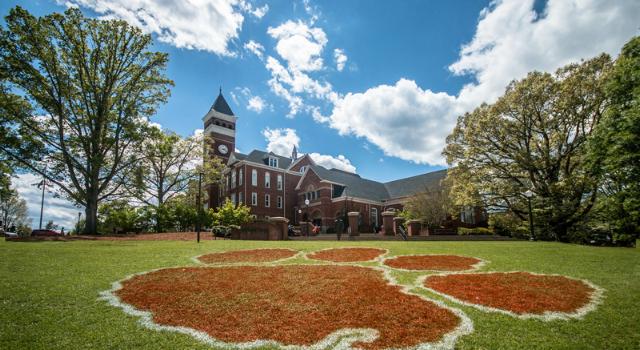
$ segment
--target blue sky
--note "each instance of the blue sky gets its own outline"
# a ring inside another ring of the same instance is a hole
[[[11,7],[19,4],[38,16],[63,10],[68,6],[77,6],[88,16],[122,18],[150,33],[156,38],[153,49],[170,53],[167,75],[176,82],[169,102],[160,109],[152,121],[186,136],[203,127],[201,117],[207,112],[222,85],[223,93],[239,120],[237,130],[237,148],[244,153],[256,148],[287,154],[295,143],[301,152],[310,153],[322,164],[356,171],[364,177],[386,181],[442,168],[446,165],[440,153],[457,116],[499,96],[510,81],[524,77],[531,70],[552,71],[563,65],[604,52],[615,56],[625,42],[638,33],[637,20],[640,16],[640,2],[632,0],[602,1],[589,0],[431,1],[323,1],[199,0],[190,2],[149,0],[62,0],[16,1],[0,2],[0,14],[6,15]],[[78,217],[76,212],[60,207],[60,212],[52,216],[63,223]]]

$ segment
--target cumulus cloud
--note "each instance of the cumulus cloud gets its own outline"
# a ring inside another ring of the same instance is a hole
[[[250,41],[244,44],[244,48],[248,50],[257,56],[258,58],[262,59],[264,52],[264,46],[259,43],[254,41],[255,40],[250,40]]]
[[[63,198],[56,198],[48,190],[45,194],[43,224],[43,228],[48,221],[52,221],[61,228],[64,227],[66,232],[68,232],[75,227],[78,217],[78,211],[84,215],[84,208],[77,208],[74,204]],[[18,175],[18,176],[12,179],[12,183],[22,198],[26,199],[28,215],[32,222],[32,228],[36,229],[39,225],[41,197],[42,195],[41,189],[33,185],[41,182],[41,176],[28,173]],[[46,187],[55,191],[55,187]]]
[[[291,69],[303,71],[315,71],[323,68],[323,58],[320,56],[327,41],[326,35],[321,28],[311,27],[301,21],[295,22],[290,20],[276,27],[269,27],[267,33],[272,37],[277,40],[276,51],[287,63]]]
[[[340,154],[336,157],[329,155],[325,155],[313,152],[308,155],[318,164],[328,169],[334,168],[342,170],[353,173],[356,173],[356,168],[345,156]]]
[[[115,18],[122,19],[148,33],[155,33],[160,41],[182,48],[204,50],[223,56],[232,56],[236,55],[228,47],[229,42],[237,39],[242,28],[245,12],[260,19],[269,10],[267,5],[255,8],[251,3],[241,0],[200,0],[186,1],[138,0],[56,0],[59,4],[90,9],[100,14],[105,18]]]
[[[463,87],[457,96],[435,92],[419,87],[413,80],[401,79],[394,85],[382,85],[371,88],[363,93],[349,93],[335,101],[332,113],[327,117],[319,117],[313,119],[324,121],[344,135],[349,134],[365,138],[383,150],[385,154],[414,162],[443,165],[445,160],[440,154],[445,144],[445,139],[455,124],[457,116],[476,107],[483,102],[492,102],[500,96],[510,81],[523,78],[531,70],[552,71],[570,62],[576,62],[583,58],[589,58],[604,52],[614,55],[618,53],[623,44],[637,32],[637,20],[640,16],[640,3],[634,0],[607,1],[585,0],[549,0],[542,14],[536,13],[533,8],[534,0],[505,0],[494,2],[481,12],[475,35],[471,42],[462,47],[459,59],[448,67],[454,74],[471,76],[475,81]]]
[[[247,110],[253,111],[259,114],[263,111],[268,108],[272,108],[272,106],[265,100],[262,97],[253,95],[252,91],[247,87],[236,87],[231,93],[232,98],[235,103],[241,105],[246,103]]]
[[[262,132],[267,142],[268,142],[266,150],[278,155],[287,157],[291,156],[294,145],[298,150],[300,147],[300,139],[295,130],[290,128],[274,129],[267,128]],[[309,153],[310,157],[319,165],[323,166],[329,169],[334,168],[343,170],[354,173],[356,172],[356,167],[343,155],[334,156],[317,153]]]
[[[295,130],[290,128],[274,129],[268,128],[262,131],[262,133],[268,143],[266,148],[268,152],[272,152],[278,155],[288,157],[292,154],[293,147],[299,148],[300,139]]]
[[[247,109],[254,111],[259,114],[260,113],[266,108],[266,103],[261,97],[257,96],[254,96],[250,98],[248,102]]]
[[[336,69],[341,72],[344,68],[348,59],[347,55],[345,54],[343,49],[336,48],[335,50],[334,48],[334,58],[336,65]]]
[[[320,71],[325,68],[322,53],[327,41],[326,35],[322,29],[300,21],[288,21],[278,26],[268,28],[268,34],[277,40],[276,51],[283,61],[271,56],[266,58],[265,66],[272,76],[268,83],[273,93],[289,102],[289,110],[288,117],[293,117],[301,111],[313,113],[313,107],[304,103],[304,97],[332,102],[337,100],[338,96],[333,90],[331,84],[312,78],[309,73]]]
[[[359,137],[364,137],[371,143],[376,145],[382,149],[386,155],[394,156],[409,160],[416,160],[436,164],[442,164],[440,155],[443,141],[455,121],[456,98],[445,93],[435,93],[429,90],[424,90],[411,80],[401,79],[394,85],[383,85],[372,88],[362,93],[349,93],[337,102],[329,119],[330,125],[342,135],[352,134]]]

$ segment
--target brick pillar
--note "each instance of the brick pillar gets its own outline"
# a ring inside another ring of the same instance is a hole
[[[288,224],[289,220],[284,217],[270,217],[269,222],[273,223],[278,226],[278,227],[280,231],[279,240],[288,240]]]
[[[399,231],[398,227],[403,223],[404,223],[404,218],[400,217],[394,217],[393,220],[393,231],[395,235],[399,235]]]
[[[360,213],[358,212],[349,212],[348,215],[349,224],[350,232],[350,236],[359,236],[358,220]]]
[[[421,222],[418,220],[408,220],[407,223],[408,235],[411,236],[419,236],[421,232]]]
[[[394,235],[394,227],[393,218],[396,214],[394,212],[390,212],[386,211],[381,213],[383,219],[383,223],[382,234],[387,235]]]
[[[301,236],[306,236],[310,234],[308,224],[306,221],[301,221],[299,222],[300,228],[301,233],[300,231]]]

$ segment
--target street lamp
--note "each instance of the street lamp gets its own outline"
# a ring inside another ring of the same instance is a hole
[[[308,208],[310,203],[309,199],[305,199],[304,203],[305,203],[306,208],[305,212],[306,210],[307,216],[308,214]],[[306,223],[305,232],[307,238],[308,240],[309,236],[308,230],[309,230],[308,226],[308,222]]]
[[[534,195],[534,194],[531,190],[528,190],[522,194],[527,198],[528,202],[529,218],[530,240],[535,240],[533,222],[533,217],[531,199]]]

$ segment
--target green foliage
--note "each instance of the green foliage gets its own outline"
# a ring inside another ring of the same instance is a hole
[[[503,213],[493,213],[489,214],[488,224],[490,229],[497,234],[503,236],[508,236],[518,238],[529,237],[529,229],[527,225],[527,221],[521,219],[512,213],[505,212]]]
[[[616,235],[629,235],[638,237],[640,233],[640,37],[634,37],[624,46],[620,55],[616,61],[606,86],[606,93],[611,102],[609,107],[589,144],[589,166],[601,179],[600,196],[596,208],[597,215],[593,216],[591,226],[606,223]]]
[[[143,225],[144,221],[139,210],[128,203],[124,201],[114,201],[112,202],[101,205],[99,209],[99,232],[104,234],[123,233],[139,233],[145,228]]]
[[[227,227],[232,226],[240,226],[247,223],[251,220],[251,208],[247,206],[242,203],[237,205],[237,206],[230,202],[231,201],[226,201],[217,211],[213,213],[213,221],[214,225]]]
[[[140,29],[118,20],[103,20],[84,17],[80,10],[74,8],[42,17],[35,17],[21,7],[14,7],[6,18],[6,25],[0,28],[0,78],[8,85],[0,90],[0,107],[2,116],[0,127],[12,129],[10,143],[0,142],[0,157],[10,158],[28,170],[46,176],[50,182],[55,183],[63,194],[73,202],[85,207],[86,224],[84,233],[96,233],[98,204],[119,193],[126,174],[139,159],[132,147],[142,139],[146,130],[146,119],[155,113],[157,106],[168,99],[171,82],[163,73],[168,60],[167,54],[148,51],[152,44],[152,36],[143,34]]]
[[[10,227],[14,226],[18,227],[22,225],[26,226],[30,226],[30,220],[27,215],[27,206],[26,202],[15,189],[9,189],[4,196],[0,197],[0,220],[4,227],[0,227],[6,230]]]
[[[494,231],[488,228],[483,227],[471,228],[458,227],[457,232],[458,235],[495,235]]]
[[[567,241],[567,230],[587,215],[595,202],[599,183],[585,164],[585,145],[607,106],[607,99],[605,95],[606,76],[610,69],[611,59],[604,54],[595,58],[561,68],[554,74],[531,72],[526,78],[511,83],[503,96],[491,105],[485,104],[459,118],[452,134],[448,136],[444,152],[449,163],[456,166],[449,170],[448,176],[452,184],[452,195],[455,206],[474,205],[507,210],[525,221],[528,214],[527,200],[522,194],[530,188],[535,194],[533,201],[538,227],[537,238]]]

